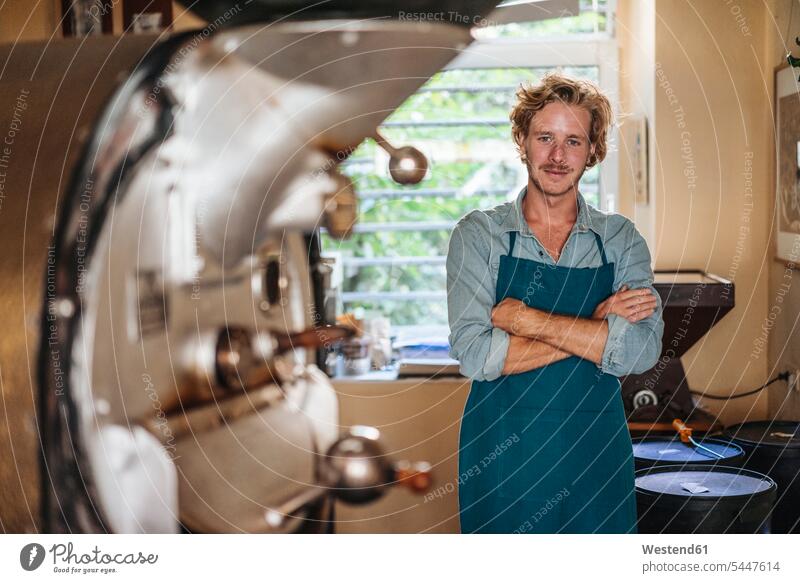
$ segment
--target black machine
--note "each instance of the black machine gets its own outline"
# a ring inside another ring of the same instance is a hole
[[[638,523],[638,532],[644,534],[767,534],[771,532],[772,511],[776,496],[776,484],[769,476],[737,467],[701,465],[692,466],[680,465],[660,465],[636,471],[636,484]]]
[[[777,490],[772,532],[784,534],[800,533],[800,423],[796,421],[775,421],[753,421],[726,428],[723,436],[743,448],[746,456],[745,465],[747,469],[769,475],[776,482]]]
[[[680,358],[735,306],[735,289],[733,283],[714,275],[697,270],[681,271],[656,271],[654,285],[662,301],[665,326],[660,357],[655,367],[643,374],[627,376],[622,383],[622,392],[629,424],[632,434],[673,433],[671,423],[674,418],[684,419],[699,432],[707,432],[717,428],[715,418],[694,406]]]

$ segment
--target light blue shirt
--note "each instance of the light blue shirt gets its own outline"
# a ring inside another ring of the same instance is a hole
[[[582,195],[578,194],[578,213],[576,222],[556,263],[529,228],[522,211],[522,202],[526,192],[526,186],[515,199],[485,211],[477,210],[470,212],[457,223],[451,236],[446,264],[448,313],[450,328],[450,355],[459,361],[461,373],[474,380],[494,380],[501,375],[509,343],[509,333],[491,325],[491,310],[495,304],[495,290],[499,267],[500,256],[508,253],[510,231],[519,231],[513,256],[553,265],[578,268],[602,266],[602,260],[593,231],[601,237],[607,260],[614,263],[615,273],[613,288],[615,293],[624,283],[631,289],[650,287],[657,300],[657,308],[654,314],[634,324],[615,314],[608,315],[609,331],[600,367],[603,372],[617,376],[644,373],[655,365],[660,355],[663,327],[661,299],[652,287],[654,279],[650,253],[646,243],[631,221],[622,215],[600,211],[586,202]]]

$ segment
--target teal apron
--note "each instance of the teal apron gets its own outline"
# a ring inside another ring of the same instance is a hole
[[[618,377],[603,373],[593,362],[574,356],[534,370],[500,377],[492,381],[473,381],[463,415],[459,443],[459,473],[458,482],[461,530],[465,533],[636,533],[636,511],[632,444],[626,422]],[[513,257],[517,232],[511,231],[508,254],[501,256],[496,287],[496,303],[509,296],[521,300],[526,305],[552,313],[590,318],[598,304],[613,294],[614,264],[607,261],[600,236],[595,235],[603,266],[595,268],[570,268]]]

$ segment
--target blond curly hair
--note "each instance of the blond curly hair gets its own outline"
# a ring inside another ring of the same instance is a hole
[[[590,168],[604,159],[608,150],[608,131],[613,122],[613,111],[609,100],[596,85],[586,80],[576,79],[557,73],[548,73],[535,85],[521,85],[516,93],[517,101],[510,114],[512,129],[512,135],[521,158],[525,158],[523,144],[528,135],[531,120],[536,113],[550,103],[557,102],[582,107],[591,114],[590,143],[591,147],[586,169]]]

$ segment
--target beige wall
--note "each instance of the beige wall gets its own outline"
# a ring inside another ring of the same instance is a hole
[[[391,488],[384,497],[370,504],[354,506],[336,502],[337,533],[458,533],[460,529],[458,514],[458,440],[461,419],[470,383],[467,379],[455,378],[431,381],[408,379],[391,382],[372,382],[334,381],[340,408],[340,427],[346,427],[356,424],[376,426],[381,432],[381,440],[386,452],[395,460],[426,461],[432,465],[433,482],[428,496],[416,494],[399,487]]]
[[[769,276],[768,313],[777,311],[778,316],[769,336],[769,366],[771,375],[783,370],[800,367],[800,337],[798,322],[800,315],[800,277],[796,268],[787,271],[785,265],[776,261],[770,260],[767,265]],[[767,19],[766,67],[772,66],[784,62],[784,55],[790,51],[796,56],[800,54],[800,48],[794,42],[795,36],[800,36],[800,3],[794,0],[794,10],[790,11],[792,0],[772,0],[766,4],[774,18]],[[800,419],[800,393],[787,394],[783,383],[775,383],[769,394],[769,408],[771,416],[782,419]],[[781,301],[779,291],[784,286],[790,286],[788,292]],[[769,190],[771,197],[775,189],[775,184],[773,179]],[[775,250],[771,244],[769,251],[770,258],[774,257]],[[771,100],[774,95],[771,83],[769,88]],[[775,164],[774,156],[771,161],[771,167]],[[790,12],[793,18],[789,23]],[[796,70],[799,76],[800,70]]]
[[[753,350],[769,307],[768,275],[773,265],[769,228],[773,209],[773,169],[771,119],[773,66],[779,61],[768,48],[776,34],[771,13],[778,11],[780,2],[765,3],[760,0],[712,1],[662,0],[620,1],[618,27],[621,48],[623,108],[649,114],[652,161],[651,205],[634,206],[628,179],[623,182],[621,209],[634,219],[650,241],[656,269],[702,269],[732,280],[736,283],[736,308],[682,359],[692,388],[716,394],[734,394],[762,384],[773,371],[766,351]],[[727,402],[706,400],[700,404],[720,417],[727,424],[768,415],[766,393]],[[622,174],[631,174],[623,156]]]
[[[60,6],[60,0],[8,0],[0,3],[0,43],[11,43],[23,41],[45,40],[51,37],[55,33],[57,37],[61,36],[59,24],[60,12],[56,5]]]
[[[643,2],[639,0],[619,0],[615,26],[619,45],[619,59],[620,109],[623,113],[622,128],[619,149],[620,158],[619,211],[634,221],[652,250],[655,240],[655,157],[650,155],[648,179],[650,196],[647,204],[635,203],[633,176],[635,172],[631,158],[632,145],[627,140],[625,116],[643,115],[651,125],[655,117],[655,98],[653,81],[655,74],[655,7],[653,2]],[[655,137],[651,127],[649,134],[649,151],[655,151]]]
[[[206,21],[197,16],[177,2],[173,2],[173,28],[176,32],[189,29],[202,28],[206,23]]]

